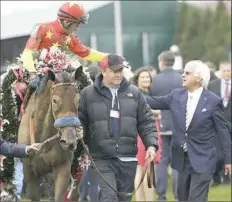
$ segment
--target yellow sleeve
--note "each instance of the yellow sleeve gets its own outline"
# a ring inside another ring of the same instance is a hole
[[[27,70],[32,73],[35,73],[36,71],[35,67],[34,66],[33,55],[33,51],[29,49],[25,49],[22,55],[23,59],[23,67]]]
[[[107,55],[109,54],[107,53],[99,52],[99,51],[92,49],[90,49],[90,51],[89,55],[83,58],[83,59],[93,62],[99,62]]]

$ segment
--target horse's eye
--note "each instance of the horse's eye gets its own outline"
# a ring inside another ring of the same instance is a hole
[[[60,100],[60,98],[58,96],[54,95],[52,99],[52,100],[54,104],[58,104]]]

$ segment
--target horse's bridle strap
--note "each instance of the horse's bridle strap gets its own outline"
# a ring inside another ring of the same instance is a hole
[[[68,85],[72,85],[77,87],[77,84],[75,83],[57,83],[59,84],[55,84],[51,87],[54,88],[61,86]]]

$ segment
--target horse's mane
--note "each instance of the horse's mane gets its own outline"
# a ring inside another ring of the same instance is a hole
[[[91,84],[91,80],[87,74],[80,68],[79,72],[78,73],[78,78],[76,78],[76,82],[79,89],[80,90],[81,90],[85,87]],[[70,71],[63,71],[55,74],[55,84],[63,82],[66,83],[71,82],[72,78],[72,73],[76,72],[72,70],[73,71],[68,70]],[[48,72],[42,79],[40,83],[39,87],[36,92],[36,95],[41,95],[44,91],[46,88],[48,80],[50,80]]]
[[[49,77],[47,73],[42,79],[40,82],[39,88],[38,88],[36,92],[36,96],[41,95],[44,91],[46,87],[47,83],[49,79]]]

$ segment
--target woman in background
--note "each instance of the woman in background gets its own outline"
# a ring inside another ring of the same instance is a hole
[[[137,139],[138,150],[137,157],[138,163],[136,173],[134,184],[135,188],[135,191],[138,187],[138,189],[135,194],[136,196],[136,201],[154,201],[154,187],[150,188],[148,187],[147,174],[146,172],[145,177],[143,173],[147,170],[145,165],[146,161],[145,156],[146,156],[146,152],[145,147],[139,135],[138,134]],[[148,95],[149,94],[149,90],[152,83],[152,78],[149,69],[145,67],[141,67],[135,71],[134,76],[132,79],[132,83],[137,86],[144,95]],[[154,114],[156,122],[156,124],[158,135],[158,139],[159,149],[156,154],[156,156],[154,160],[154,163],[158,163],[160,158],[161,144],[161,139],[159,136],[159,127],[160,111],[158,110],[152,110]],[[144,176],[143,183],[139,186],[141,179]]]

